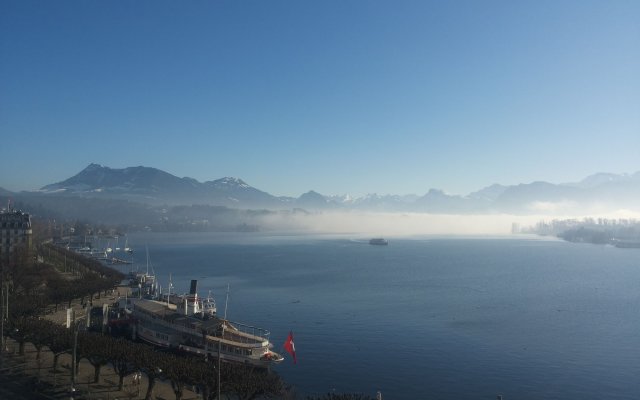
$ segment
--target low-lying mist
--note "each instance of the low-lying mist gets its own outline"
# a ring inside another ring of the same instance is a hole
[[[411,213],[393,213],[342,211],[326,211],[311,213],[272,214],[263,217],[261,225],[267,230],[288,231],[300,231],[318,233],[355,233],[373,236],[396,236],[425,234],[462,235],[505,235],[511,233],[514,225],[524,228],[535,225],[541,221],[592,218],[621,219],[640,219],[640,212],[620,210],[614,212],[576,216],[577,215],[516,215],[504,214],[462,215]]]

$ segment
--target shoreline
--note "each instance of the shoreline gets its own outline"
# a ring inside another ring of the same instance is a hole
[[[71,379],[71,354],[61,353],[58,363],[58,369],[54,372],[51,367],[53,363],[53,352],[46,346],[42,348],[40,360],[36,360],[36,350],[32,343],[26,342],[24,355],[18,355],[18,342],[9,337],[5,337],[6,344],[5,349],[1,349],[0,366],[0,382],[7,383],[18,381],[25,384],[8,387],[6,393],[0,390],[0,398],[2,393],[11,394],[11,399],[68,399],[70,395]],[[122,391],[118,390],[118,376],[110,364],[103,366],[98,383],[93,383],[94,367],[84,358],[80,360],[76,382],[81,398],[86,399],[144,399],[148,382],[145,374],[141,374],[141,379],[135,382],[131,374],[127,377]],[[168,400],[176,398],[169,381],[156,380],[153,398],[160,400]],[[63,326],[66,324],[66,308],[60,307],[57,312],[46,314],[43,318]],[[105,304],[113,304],[118,298],[117,293],[113,292],[93,300],[93,307],[101,307]],[[76,313],[76,317],[86,312],[78,298],[71,302],[71,307]],[[183,394],[183,400],[193,400],[202,398],[194,391],[186,388]],[[131,296],[131,288],[127,286],[118,286],[116,290],[122,295]],[[32,392],[25,392],[25,387],[31,388]]]

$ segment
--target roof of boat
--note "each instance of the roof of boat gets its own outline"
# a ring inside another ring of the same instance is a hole
[[[164,317],[170,316],[172,314],[176,314],[176,311],[169,308],[166,303],[158,301],[152,300],[142,299],[135,302],[135,308],[141,308],[148,312],[152,313],[159,316]]]
[[[135,308],[139,307],[157,316],[170,321],[176,324],[189,325],[193,328],[200,329],[205,329],[211,332],[219,328],[222,324],[223,320],[213,316],[206,319],[202,319],[190,316],[186,316],[177,312],[175,309],[168,308],[165,302],[163,302],[152,300],[142,300],[135,303]]]

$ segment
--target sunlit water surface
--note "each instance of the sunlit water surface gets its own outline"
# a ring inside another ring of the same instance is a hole
[[[189,279],[198,279],[200,295],[213,291],[220,314],[224,312],[226,285],[230,284],[228,318],[269,329],[276,351],[280,351],[289,330],[294,331],[298,362],[295,366],[289,358],[274,369],[302,395],[332,392],[375,394],[379,389],[387,399],[495,399],[499,393],[507,399],[640,399],[640,251],[532,238],[417,238],[391,239],[388,246],[369,246],[367,238],[340,236],[272,236],[261,234],[188,234],[136,234],[128,236],[135,249],[135,265],[146,269],[144,246],[148,243],[151,265],[165,287],[171,272],[176,289],[187,291]]]

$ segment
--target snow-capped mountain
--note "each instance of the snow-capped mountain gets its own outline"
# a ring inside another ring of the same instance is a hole
[[[559,213],[570,213],[576,210],[614,210],[623,209],[640,210],[640,172],[633,174],[594,174],[576,183],[556,184],[540,182],[507,186],[496,184],[484,188],[465,196],[448,194],[438,189],[430,189],[423,196],[413,195],[388,195],[370,194],[357,198],[348,195],[334,196],[323,195],[312,190],[303,194],[299,198],[277,197],[255,188],[238,178],[226,177],[202,183],[192,178],[180,178],[158,169],[140,166],[121,169],[114,169],[96,164],[91,164],[78,174],[64,181],[45,186],[40,190],[40,194],[126,199],[149,204],[216,205],[245,209],[249,208],[327,210],[353,209],[371,211],[473,214],[480,213],[512,213],[529,214],[552,210]]]
[[[180,178],[163,171],[153,168],[140,166],[121,169],[114,169],[96,164],[91,164],[78,174],[66,180],[43,187],[39,192],[51,194],[87,196],[97,196],[111,198],[121,198],[150,203],[183,204],[208,204],[247,208],[252,207],[276,207],[280,205],[281,200],[267,193],[254,188],[238,178],[227,177],[202,183],[190,177]]]
[[[600,186],[606,184],[628,182],[636,178],[640,177],[639,172],[634,175],[624,174],[598,173],[589,176],[580,181],[581,182],[563,184],[563,186],[567,186],[580,188],[585,189],[589,189]]]

